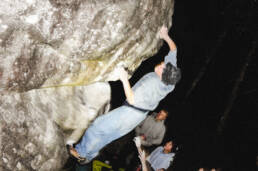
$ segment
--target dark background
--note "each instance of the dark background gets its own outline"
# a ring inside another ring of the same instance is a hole
[[[222,170],[236,170],[251,171],[257,169],[256,162],[256,156],[258,156],[258,79],[258,73],[257,36],[258,24],[257,11],[257,0],[215,0],[211,1],[205,0],[194,1],[184,0],[178,0],[175,4],[175,8],[173,18],[173,25],[169,33],[177,45],[178,51],[178,65],[182,71],[182,79],[177,85],[174,91],[167,96],[160,104],[156,111],[164,108],[168,110],[170,115],[166,122],[167,128],[166,136],[164,141],[170,138],[174,140],[179,148],[173,164],[169,169],[174,171],[197,170],[201,167],[210,168],[222,168]],[[134,74],[130,81],[132,85],[145,74],[153,71],[155,65],[162,61],[169,50],[165,42],[158,54],[143,62]],[[113,108],[120,106],[123,102],[125,98],[121,82],[111,82],[112,92],[112,104]]]

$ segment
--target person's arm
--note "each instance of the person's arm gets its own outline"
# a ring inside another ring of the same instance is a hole
[[[146,164],[146,155],[144,150],[140,152],[139,151],[139,156],[138,156],[141,162],[142,167],[142,171],[149,171]]]
[[[138,154],[138,156],[141,162],[142,167],[142,171],[148,171],[146,163],[146,156],[145,151],[141,149],[141,142],[140,137],[135,137],[134,140],[135,144],[137,148],[139,156]]]
[[[134,141],[138,151],[138,153],[142,152],[141,147],[141,141],[139,136],[135,137],[134,137],[133,141]]]
[[[122,82],[125,94],[126,97],[129,104],[133,105],[134,103],[134,94],[129,82],[128,77],[128,73],[123,69],[125,68],[121,68],[119,71],[119,75],[121,82]]]
[[[150,136],[148,137],[147,135],[146,139],[141,141],[141,144],[144,146],[158,145],[161,144],[165,134],[165,129],[162,129],[160,133],[159,132],[158,136],[153,138]]]
[[[170,49],[170,51],[175,51],[176,49],[176,45],[173,40],[169,37],[168,32],[168,31],[167,27],[163,26],[162,27],[160,30],[160,38],[164,40],[165,40],[168,45]]]

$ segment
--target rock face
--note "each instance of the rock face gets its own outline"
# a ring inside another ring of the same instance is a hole
[[[65,160],[66,155],[65,150],[62,146],[64,144],[62,132],[60,130],[54,122],[48,119],[49,117],[47,113],[31,113],[29,108],[33,108],[33,104],[28,102],[23,95],[19,94],[13,94],[11,95],[2,95],[0,103],[1,104],[0,113],[1,111],[0,119],[1,139],[0,170],[4,171],[19,170],[43,170],[58,170]],[[51,169],[47,169],[49,165]]]
[[[0,6],[0,89],[5,90],[25,91],[41,87],[68,86],[83,85],[98,81],[102,81],[117,80],[112,76],[112,72],[117,66],[122,65],[132,71],[134,71],[144,59],[156,53],[161,44],[158,38],[158,32],[161,25],[164,24],[170,27],[173,10],[173,0],[96,0],[92,1],[74,0],[16,0],[12,1],[8,0],[1,0]]]
[[[44,171],[49,170],[59,170],[66,160],[67,154],[65,147],[66,142],[72,143],[77,142],[91,121],[98,115],[106,112],[109,110],[111,93],[109,83],[95,83],[87,86],[67,87],[43,89],[32,90],[28,92],[20,93],[9,93],[0,95],[0,113],[1,145],[0,162],[1,160],[0,170],[40,170]]]
[[[173,12],[174,0],[43,0],[1,0],[0,5],[0,132],[0,170],[61,170],[67,156],[64,144],[68,142],[76,142],[92,120],[97,116],[109,110],[110,94],[110,86],[105,82],[117,79],[116,69],[123,66],[133,73],[143,60],[155,54],[162,44],[158,37],[158,31],[163,24],[171,27],[172,23],[171,19]]]

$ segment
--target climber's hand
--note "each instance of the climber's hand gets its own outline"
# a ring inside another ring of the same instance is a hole
[[[168,34],[168,28],[163,25],[160,30],[160,38],[165,40],[166,39],[169,37]]]
[[[125,69],[121,67],[122,68],[120,68],[116,71],[120,73],[117,74],[119,74],[119,78],[122,82],[126,80],[128,80],[128,74],[126,70],[125,72]]]

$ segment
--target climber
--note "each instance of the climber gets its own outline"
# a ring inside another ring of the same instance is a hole
[[[73,145],[67,145],[68,151],[71,156],[77,159],[80,164],[86,164],[96,157],[101,149],[108,144],[126,134],[132,130],[145,119],[148,112],[154,110],[162,99],[169,93],[173,91],[175,84],[181,79],[181,73],[179,68],[177,68],[176,59],[177,50],[175,44],[168,34],[168,29],[163,25],[159,33],[161,39],[165,40],[169,44],[170,51],[163,62],[155,66],[154,72],[149,73],[145,75],[131,88],[130,84],[128,80],[128,74],[123,68],[119,72],[120,81],[122,82],[126,97],[126,101],[125,104],[97,118],[85,132],[80,142],[73,147]]]

